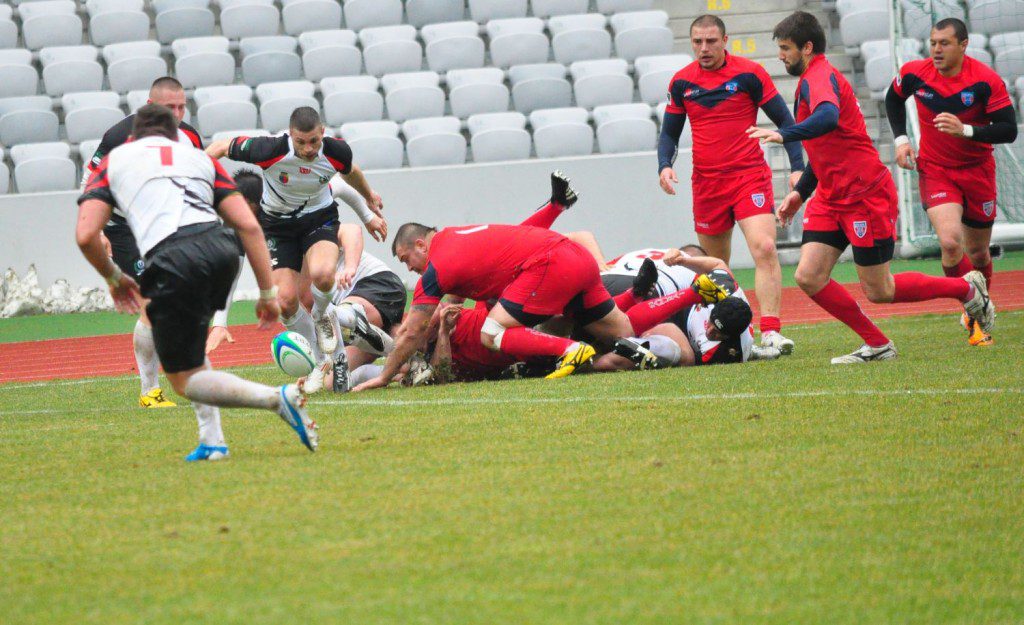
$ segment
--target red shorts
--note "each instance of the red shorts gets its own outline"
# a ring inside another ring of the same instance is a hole
[[[771,170],[766,166],[762,169],[754,169],[738,172],[736,176],[724,177],[711,177],[694,174],[692,181],[693,206],[695,229],[698,234],[716,235],[728,232],[737,221],[757,215],[774,213],[774,200]]]
[[[962,223],[975,228],[991,228],[996,218],[996,202],[997,194],[995,161],[992,159],[982,164],[961,168],[947,168],[921,161],[918,162],[920,196],[926,209],[939,205],[953,203],[963,207]]]
[[[565,313],[574,315],[579,323],[585,325],[606,315],[614,308],[614,303],[602,282],[596,261],[582,246],[567,240],[545,253],[525,263],[520,274],[505,288],[499,300],[505,309],[522,324],[532,327],[553,316]]]
[[[898,210],[898,196],[895,184],[890,176],[885,176],[878,188],[855,203],[841,205],[831,204],[814,197],[805,208],[803,220],[803,243],[814,242],[824,243],[843,250],[849,245],[853,246],[855,264],[866,266],[882,264],[892,259],[894,248]]]

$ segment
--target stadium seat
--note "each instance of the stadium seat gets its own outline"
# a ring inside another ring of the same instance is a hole
[[[547,18],[553,16],[585,13],[588,9],[590,2],[589,0],[531,0],[531,5],[534,16],[541,18]]]
[[[17,64],[0,65],[0,98],[35,95],[38,91],[39,85],[39,75],[34,66]]]
[[[324,46],[309,50],[302,55],[303,72],[306,79],[316,81],[332,76],[360,75],[363,64],[362,53],[354,46]]]
[[[124,113],[119,107],[120,99],[117,93],[109,92],[66,93],[61,99],[62,105],[65,115],[65,125],[68,141],[72,143],[78,143],[82,141],[101,138],[107,129],[124,119]]]
[[[654,150],[656,148],[658,128],[651,118],[651,109],[649,105],[640,103],[596,107],[593,112],[598,144],[600,152],[605,154]]]
[[[29,160],[37,158],[70,158],[70,147],[67,143],[60,141],[53,141],[51,142],[40,142],[20,145],[12,148],[10,152],[12,162],[17,165]]]
[[[693,61],[692,57],[686,54],[663,55],[639,57],[635,59],[634,66],[641,100],[649,104],[654,105],[664,100],[671,80],[678,71]]]
[[[298,41],[295,37],[287,36],[258,36],[256,37],[251,37],[240,40],[238,48],[242,58],[257,53],[270,51],[281,52],[296,52],[298,48]]]
[[[513,65],[543,63],[550,58],[550,43],[544,32],[544,22],[537,17],[524,18],[496,19],[488,22],[486,28],[490,42],[491,64],[501,68],[507,68]]]
[[[234,138],[239,136],[254,137],[272,136],[273,134],[263,129],[250,128],[248,129],[232,130],[219,132],[212,135],[211,140],[213,142]],[[225,157],[218,160],[221,165],[229,174],[233,176],[241,170],[250,171],[261,174],[262,170],[256,165],[232,160]]]
[[[434,117],[407,121],[402,124],[403,133],[406,137],[406,149],[411,167],[455,165],[466,163],[467,149],[466,142],[460,131],[462,123],[455,117]]]
[[[97,61],[99,57],[99,51],[96,47],[89,45],[77,45],[73,46],[62,46],[48,47],[41,50],[38,54],[40,63],[44,68],[52,64],[63,61]]]
[[[653,4],[653,0],[597,0],[596,4],[598,12],[608,14],[630,11],[640,11],[650,9]]]
[[[988,50],[976,48],[968,47],[966,54],[987,65],[992,66],[994,62],[994,58]]]
[[[288,130],[290,117],[296,108],[308,106],[313,108],[319,112],[320,107],[317,99],[313,97],[291,96],[270,100],[260,105],[259,110],[262,127],[273,133]]]
[[[992,35],[1017,31],[1024,31],[1024,13],[1019,0],[983,0],[969,2],[969,12],[971,29],[984,34]],[[997,59],[999,53],[995,52]]]
[[[465,19],[465,0],[406,0],[406,10],[408,23],[418,28],[431,24],[447,22],[456,22]]]
[[[342,13],[341,5],[337,2],[332,0],[303,0],[285,5],[282,10],[284,29],[287,34],[296,36],[307,31],[328,29],[332,28],[337,29],[341,27]]]
[[[887,39],[889,35],[889,19],[887,10],[858,10],[840,18],[840,32],[843,43],[849,54],[858,54],[860,44],[866,41],[873,40]]]
[[[131,11],[140,12],[144,10],[145,0],[88,0],[84,3],[88,13],[91,18],[104,13],[112,12]]]
[[[530,124],[535,130],[550,125],[568,123],[578,123],[587,124],[590,116],[587,110],[581,107],[566,107],[564,108],[539,110],[532,112],[529,116]]]
[[[239,39],[251,37],[272,36],[279,34],[280,24],[280,13],[274,5],[251,4],[247,3],[234,5],[221,11],[220,18],[220,23],[222,34],[229,39]]]
[[[835,8],[837,13],[842,17],[852,12],[859,10],[867,10],[888,11],[889,0],[836,0],[836,4]]]
[[[530,121],[534,131],[533,135],[537,156],[541,158],[588,155],[593,153],[594,143],[594,131],[587,122],[588,118],[587,110],[580,108],[538,110],[530,114]]]
[[[82,40],[82,21],[76,14],[46,14],[23,20],[22,30],[25,46],[33,51],[49,46],[67,46],[80,44]]]
[[[994,67],[999,75],[1012,83],[1019,77],[1024,75],[1024,47],[1015,47],[1004,50],[995,56]]]
[[[479,68],[484,66],[485,45],[483,41],[478,35],[479,27],[477,23],[472,21],[430,24],[422,28],[420,33],[426,45],[425,51],[428,65],[432,71],[445,72],[452,69]]]
[[[220,7],[221,11],[241,5],[257,5],[274,6],[274,0],[215,0]]]
[[[304,32],[298,36],[298,41],[302,51],[307,52],[318,48],[331,46],[354,47],[358,41],[358,36],[354,31],[346,29],[330,29],[326,30],[313,30]]]
[[[577,105],[586,108],[592,108],[603,105],[632,102],[633,92],[633,80],[627,75],[628,65],[624,59],[605,59],[590,61],[577,61],[570,66],[570,72],[573,77],[573,86]]]
[[[296,81],[274,82],[270,82],[262,84],[255,88],[255,93],[258,100],[262,103],[268,102],[272,100],[290,97],[294,97],[313,98],[317,87],[311,81],[297,80]]]
[[[398,122],[419,118],[440,117],[444,113],[445,96],[439,85],[439,76],[433,72],[411,72],[385,75],[380,81],[384,89],[388,116],[392,120]]]
[[[193,7],[171,9],[158,13],[155,20],[158,42],[166,44],[171,43],[183,38],[213,36],[215,22],[214,15],[209,9]]]
[[[510,99],[510,91],[504,84],[504,74],[499,68],[490,68],[452,70],[447,73],[447,83],[452,114],[460,118],[466,118],[475,114],[508,111]]]
[[[203,136],[211,136],[218,132],[246,129],[257,125],[257,108],[252,102],[229,100],[224,101],[212,101],[197,108],[198,129]]]
[[[13,7],[8,4],[0,4],[0,20],[5,21],[9,21],[13,20]],[[0,152],[0,160],[2,160],[2,152]]]
[[[384,109],[384,98],[378,91],[379,81],[375,77],[374,76],[330,77],[320,81],[320,89],[323,96],[324,121],[330,126],[338,126],[351,122],[374,121],[383,119]]]
[[[216,102],[251,102],[253,95],[253,89],[245,85],[236,85],[212,86],[196,88],[193,94],[193,99],[197,107]]]
[[[230,84],[235,80],[235,61],[233,56],[225,52],[199,52],[180,57],[175,61],[175,75],[185,88]]]
[[[470,0],[468,2],[471,18],[478,23],[485,24],[493,19],[512,18],[521,18],[527,16],[527,0]]]
[[[993,35],[988,42],[993,55],[997,55],[1001,52],[1016,47],[1024,47],[1024,32],[1017,31]]]
[[[405,156],[404,145],[398,137],[399,127],[396,123],[389,121],[350,123],[342,125],[340,129],[340,136],[346,140],[352,149],[355,161],[363,170],[382,169],[395,169],[401,167]]]
[[[154,11],[157,15],[172,10],[180,8],[200,8],[205,9],[209,8],[210,0],[154,0],[152,2]]]
[[[6,164],[2,162],[2,148],[0,148],[0,194],[7,194],[10,189],[10,171]]]
[[[120,104],[120,97],[117,93],[109,91],[96,91],[94,92],[82,92],[65,94],[61,98],[61,106],[66,114],[73,111],[94,108],[118,108]]]
[[[659,10],[647,10],[645,11],[630,11],[613,14],[608,20],[613,30],[616,34],[637,28],[650,27],[666,27],[668,24],[669,16],[665,11]]]
[[[567,73],[565,66],[557,63],[542,63],[540,64],[527,64],[514,66],[509,69],[509,79],[512,86],[512,98],[515,109],[521,113],[528,114],[537,109],[562,108],[570,106],[572,99],[572,87],[565,77]]]
[[[927,8],[919,3],[902,2],[903,14],[903,35],[907,37],[923,40],[927,40],[930,34],[932,26],[939,18],[956,18],[966,21],[966,14],[962,4],[957,0],[929,0]]]
[[[607,17],[597,13],[577,15],[564,15],[553,17],[547,23],[552,34],[552,48],[555,60],[560,63],[567,64],[577,61],[608,58],[611,54],[612,38],[606,29]]]
[[[520,160],[529,158],[532,147],[532,138],[525,128],[527,119],[523,114],[515,112],[504,112],[473,115],[467,121],[471,136],[471,146],[474,162],[486,162]]]
[[[18,43],[18,27],[14,22],[8,19],[0,19],[0,48],[14,48]]]
[[[57,115],[49,110],[17,110],[0,115],[0,144],[12,146],[24,143],[32,143],[54,141],[58,140],[59,122]]]
[[[41,157],[26,160],[16,165],[14,174],[15,182],[20,193],[63,191],[75,190],[78,185],[77,169],[71,158]]]
[[[193,54],[202,53],[227,53],[230,49],[230,43],[226,37],[220,36],[201,36],[177,39],[171,44],[171,50],[175,57],[179,58]]]
[[[146,40],[149,35],[150,23],[148,15],[141,11],[113,11],[99,14],[90,19],[89,28],[91,43],[101,46],[116,43]]]
[[[240,41],[239,47],[242,58],[241,68],[244,82],[252,87],[265,82],[277,82],[299,80],[302,76],[302,61],[296,53],[297,41],[294,37],[282,36],[263,36],[246,38]]]
[[[129,57],[108,65],[108,79],[111,90],[123,93],[133,90],[148,88],[157,79],[168,74],[168,67],[166,62],[163,58],[155,57]]]
[[[422,68],[423,48],[416,40],[416,29],[408,25],[391,26],[368,28],[359,33],[359,38],[363,48],[364,61],[367,73],[379,77],[385,74],[417,71]]]
[[[129,113],[134,113],[144,105],[148,103],[149,97],[149,89],[141,89],[128,92],[125,97]],[[187,109],[186,111],[186,118],[187,116]]]
[[[860,53],[862,61],[866,62],[871,59],[877,57],[890,55],[890,40],[880,40],[863,42],[860,46]],[[905,57],[920,57],[922,46],[921,41],[914,39],[903,39],[901,42],[901,54]]]
[[[369,27],[387,26],[401,24],[403,15],[403,6],[400,0],[347,0],[344,4],[344,16],[347,27],[357,32]]]
[[[340,136],[349,142],[360,139],[371,137],[399,137],[400,126],[395,122],[388,120],[383,121],[356,122],[343,124],[339,129]]]
[[[32,63],[32,52],[23,48],[15,48],[13,49],[0,49],[0,66],[5,65],[19,65],[30,66]]]
[[[43,69],[42,76],[46,94],[53,96],[59,96],[69,92],[92,91],[97,91],[101,89],[103,78],[103,67],[95,61],[89,60],[63,60],[48,64]]]
[[[48,112],[52,111],[53,103],[50,97],[43,95],[29,95],[31,96],[0,98],[0,117],[9,113],[17,111],[41,111]]]
[[[668,25],[668,15],[663,11],[640,11],[614,14],[609,20],[615,33],[615,42],[616,56],[631,62],[640,56],[668,54],[672,52],[674,36]]]
[[[101,54],[104,61],[108,66],[111,64],[124,59],[149,57],[152,58],[160,58],[161,54],[161,46],[157,41],[153,40],[140,41],[111,44],[103,47]]]

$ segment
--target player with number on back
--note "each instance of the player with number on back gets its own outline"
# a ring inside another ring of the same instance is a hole
[[[199,426],[199,445],[185,460],[220,460],[228,455],[217,407],[246,407],[273,410],[296,431],[302,443],[313,452],[318,443],[316,425],[304,411],[305,398],[294,383],[276,388],[247,381],[228,373],[212,370],[204,352],[208,325],[213,312],[223,306],[238,270],[238,239],[221,225],[218,215],[237,232],[261,290],[256,309],[262,327],[269,327],[279,315],[268,253],[261,229],[230,177],[217,162],[199,150],[175,142],[177,126],[170,110],[152,103],[139,109],[132,130],[136,140],[114,150],[97,165],[80,200],[76,239],[86,258],[108,282],[118,310],[138,313],[141,294],[150,300],[146,306],[159,359],[176,392],[192,400]],[[99,233],[116,206],[123,212],[147,264],[140,285],[107,257]]]
[[[960,19],[949,18],[938,21],[931,31],[929,42],[931,58],[905,63],[886,95],[886,111],[896,142],[897,164],[904,169],[918,169],[921,200],[938,237],[942,253],[942,265],[945,275],[958,278],[973,270],[981,271],[990,287],[993,269],[989,246],[996,214],[996,169],[992,144],[1013,142],[1017,136],[1016,115],[1002,78],[984,63],[967,55],[968,34],[966,25]],[[921,131],[920,153],[916,158],[907,136],[905,100],[915,96]],[[992,345],[992,338],[976,320],[965,318],[961,321],[968,330],[970,345]]]
[[[693,22],[690,29],[691,43],[696,60],[679,71],[669,85],[669,104],[665,111],[658,149],[660,185],[666,193],[675,195],[673,184],[678,182],[673,166],[681,133],[689,116],[693,138],[693,164],[692,185],[695,228],[701,245],[711,255],[729,264],[733,226],[739,224],[755,264],[755,289],[760,306],[761,345],[775,347],[785,354],[793,352],[793,342],[780,334],[781,271],[775,244],[776,234],[772,173],[759,146],[748,141],[743,131],[757,121],[758,108],[762,109],[780,129],[793,124],[793,118],[764,68],[753,61],[729,54],[724,48],[728,39],[722,19],[712,15],[702,15]],[[794,184],[803,168],[803,157],[799,142],[787,146]]]
[[[801,256],[795,277],[801,288],[826,311],[849,326],[864,340],[864,345],[852,353],[831,359],[833,364],[861,363],[896,358],[895,344],[873,324],[847,290],[829,277],[842,252],[852,244],[854,260],[863,290],[870,301],[877,303],[913,302],[941,298],[956,298],[987,332],[996,317],[983,276],[975,270],[963,278],[935,277],[911,271],[893,275],[889,264],[894,252],[898,200],[895,184],[866,131],[864,119],[852,87],[840,71],[836,70],[825,57],[825,35],[815,16],[799,10],[776,25],[773,35],[779,46],[779,56],[790,75],[799,76],[795,103],[797,124],[776,132],[752,127],[747,130],[752,139],[777,143],[802,141],[810,161],[794,191],[787,195],[779,210],[779,219],[788,224],[815,187],[817,191],[804,213]]]

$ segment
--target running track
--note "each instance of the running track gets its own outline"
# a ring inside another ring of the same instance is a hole
[[[131,334],[0,344],[0,383],[123,375],[135,373]],[[275,333],[258,331],[254,325],[231,327],[236,343],[222,345],[210,358],[217,367],[262,364],[270,363],[269,340]],[[955,314],[963,309],[951,300],[937,300],[919,303],[892,305],[869,304],[857,285],[847,285],[867,314],[873,318],[941,313]],[[803,325],[833,320],[796,287],[783,289],[783,317],[785,325]],[[993,281],[992,296],[1000,311],[1024,309],[1024,271],[998,272]],[[748,293],[756,311],[757,305],[752,293]],[[22,357],[26,354],[32,355],[27,360]]]

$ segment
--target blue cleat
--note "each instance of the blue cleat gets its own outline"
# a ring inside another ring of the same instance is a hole
[[[311,451],[316,451],[318,440],[317,425],[308,415],[304,408],[307,399],[295,383],[279,387],[281,403],[278,409],[279,416],[294,429],[303,444]]]
[[[192,462],[208,460],[212,461],[224,459],[228,457],[229,453],[227,446],[211,446],[203,444],[199,444],[196,449],[184,458],[188,462]]]

